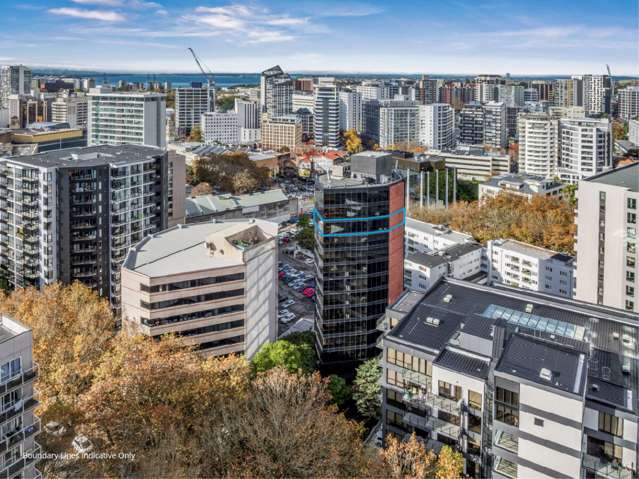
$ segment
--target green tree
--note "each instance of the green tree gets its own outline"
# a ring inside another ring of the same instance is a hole
[[[188,135],[188,140],[194,142],[198,142],[202,141],[201,129],[199,125],[195,125],[191,130],[189,136]]]
[[[225,112],[230,110],[234,108],[235,100],[235,96],[222,96],[217,99],[216,103],[217,103],[218,110]]]
[[[316,353],[313,342],[306,336],[299,335],[294,335],[263,345],[259,352],[254,356],[252,361],[253,367],[256,372],[263,372],[278,367],[284,368],[290,372],[297,372],[310,373],[315,369],[317,361]]]
[[[379,363],[379,359],[375,358],[365,362],[357,368],[353,388],[353,399],[355,400],[357,409],[360,414],[366,418],[375,418],[379,413],[381,404],[380,401],[381,388],[379,382],[382,371]]]
[[[348,385],[345,379],[337,375],[330,375],[328,379],[328,389],[331,395],[333,402],[339,407],[341,406],[349,400],[351,396],[351,389]]]
[[[435,479],[457,479],[462,476],[464,461],[462,454],[460,452],[453,450],[449,445],[444,445],[438,455],[435,470]]]
[[[314,233],[314,229],[309,216],[305,215],[300,218],[298,224],[299,230],[295,238],[301,246],[307,249],[312,250],[314,247],[315,242]]]

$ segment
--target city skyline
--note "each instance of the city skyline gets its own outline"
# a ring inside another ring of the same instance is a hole
[[[403,2],[401,9],[387,2],[293,2],[286,0],[253,2],[155,1],[92,0],[38,1],[6,5],[2,8],[7,12],[4,31],[0,35],[0,62],[25,64],[40,67],[139,72],[154,71],[185,73],[195,71],[195,66],[185,49],[191,45],[214,72],[257,72],[278,63],[287,71],[324,71],[358,73],[438,73],[461,74],[473,72],[549,75],[604,73],[608,63],[614,75],[636,75],[639,52],[637,48],[637,16],[630,13],[637,8],[634,2],[624,0],[611,5],[601,1],[555,3],[547,1],[511,4],[500,0],[472,3],[462,0],[443,5],[430,2]]]

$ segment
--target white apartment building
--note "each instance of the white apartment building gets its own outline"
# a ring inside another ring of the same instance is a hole
[[[636,145],[639,145],[639,119],[634,119],[629,121],[629,132],[628,137],[629,141]]]
[[[104,144],[112,145],[129,144],[151,146],[165,148],[166,144],[165,124],[166,120],[166,110],[165,95],[157,93],[125,92],[120,93],[112,92],[110,88],[91,88],[88,95],[89,100],[88,115],[88,146]]]
[[[577,118],[561,118],[559,122],[559,137],[560,159],[558,173],[561,180],[571,183],[575,183],[580,180],[607,170],[612,166],[612,128],[609,119]]]
[[[497,85],[497,92],[498,90],[497,100],[504,103],[508,107],[520,107],[524,106],[524,87],[520,85]]]
[[[506,154],[491,153],[485,152],[481,147],[459,146],[453,151],[428,151],[429,156],[444,159],[447,168],[455,168],[459,178],[474,181],[486,181],[491,177],[510,173],[511,169],[511,160],[510,155]]]
[[[88,121],[88,98],[83,94],[70,96],[70,95],[59,96],[52,102],[51,107],[52,112],[51,121],[55,123],[69,123],[71,128],[86,128]]]
[[[5,109],[9,108],[9,95],[26,95],[30,94],[31,90],[32,70],[23,65],[0,65],[0,109]]]
[[[234,106],[234,111],[238,116],[239,127],[243,129],[251,129],[249,130],[259,129],[260,123],[260,108],[257,102],[243,100],[235,97]]]
[[[635,312],[639,314],[639,285],[637,281],[639,274],[637,248],[637,218],[639,214],[639,163],[635,163],[579,181],[577,193],[577,219],[576,247],[577,265],[576,298],[580,300]]]
[[[175,127],[178,135],[186,135],[196,126],[200,125],[202,114],[215,111],[215,106],[216,98],[214,85],[209,89],[207,84],[193,82],[190,87],[180,87],[174,89],[175,95]]]
[[[488,241],[486,251],[488,274],[488,284],[500,283],[524,289],[541,292],[572,299],[574,283],[574,266],[573,257],[518,241],[500,239]]]
[[[363,127],[363,115],[362,94],[356,91],[339,91],[339,98],[340,128],[342,131],[353,130],[361,134]]]
[[[506,105],[502,102],[488,102],[483,106],[484,112],[484,144],[499,148],[503,148],[508,145],[507,130]]]
[[[582,79],[583,83],[583,105],[587,113],[610,113],[611,109],[610,103],[611,101],[611,81],[609,75],[584,75]]]
[[[623,89],[619,90],[619,117],[624,120],[628,121],[632,119],[636,119],[639,115],[639,86],[630,86]]]
[[[417,252],[426,253],[441,251],[452,246],[472,242],[474,241],[473,236],[452,230],[446,226],[428,223],[407,217],[405,225],[405,231],[406,253],[413,253]]]
[[[443,150],[448,150],[453,148],[455,143],[455,121],[454,110],[449,104],[439,103],[418,106],[419,132],[418,142],[422,145],[430,149]]]
[[[333,77],[320,77],[317,83],[314,87],[314,126],[313,130],[316,147],[323,147],[331,149],[339,149],[341,145],[340,128],[340,101],[335,80]]]
[[[356,86],[356,92],[360,93],[362,101],[376,100],[380,100],[384,99],[383,95],[382,88],[377,82],[370,82],[366,81],[361,84]]]
[[[525,113],[518,116],[519,160],[520,171],[534,175],[538,175],[551,178],[557,175],[559,150],[558,127],[559,120],[545,113]]]
[[[278,269],[277,264],[277,223],[255,219],[206,222],[177,226],[148,237],[131,249],[122,267],[123,324],[132,332],[154,337],[169,333],[178,335],[204,355],[243,354],[249,359],[266,343],[276,340],[277,334]]]
[[[404,148],[416,145],[419,140],[419,106],[414,102],[406,101],[384,100],[380,102],[379,115],[379,144],[382,149],[391,148]]]
[[[202,141],[208,145],[215,144],[232,145],[236,145],[240,143],[240,128],[238,114],[234,112],[228,112],[224,113],[218,112],[209,112],[202,114],[201,122]]]
[[[481,201],[488,197],[494,197],[501,193],[505,193],[523,197],[529,200],[536,196],[550,196],[562,198],[566,185],[563,183],[547,177],[539,175],[532,175],[524,173],[495,176],[485,182],[479,184],[479,200]]]
[[[304,108],[308,110],[312,113],[314,109],[315,105],[315,97],[313,93],[292,93],[292,111],[295,112],[299,110]]]

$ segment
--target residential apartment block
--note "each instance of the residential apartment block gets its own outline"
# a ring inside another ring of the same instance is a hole
[[[354,130],[360,134],[363,130],[363,116],[362,95],[355,91],[339,91],[339,100],[340,104],[339,108],[340,120],[340,127],[341,131]]]
[[[558,174],[561,180],[570,183],[575,183],[580,180],[598,174],[612,167],[612,127],[609,119],[579,118],[561,118],[559,125],[559,143],[560,151],[559,155],[560,161],[558,169]]]
[[[432,103],[425,105],[420,105],[418,110],[419,124],[419,144],[430,149],[441,150],[448,150],[453,148],[455,144],[455,121],[454,110],[450,105],[441,103]]]
[[[214,85],[209,89],[208,85],[198,82],[194,82],[188,87],[180,87],[174,89],[175,97],[175,129],[179,135],[187,135],[195,127],[200,125],[202,114],[215,111],[215,105],[216,99]]]
[[[421,221],[409,217],[406,219],[405,232],[406,253],[413,253],[417,252],[428,253],[444,250],[449,247],[474,241],[473,236],[452,230],[444,225],[433,224]]]
[[[263,149],[272,149],[278,151],[285,147],[290,151],[294,151],[302,145],[302,122],[294,115],[272,117],[267,114],[263,114],[262,118],[261,135],[261,144]]]
[[[524,197],[529,200],[536,196],[549,196],[562,198],[566,189],[566,185],[556,180],[550,179],[544,176],[534,175],[523,173],[517,174],[509,174],[497,176],[491,178],[485,182],[479,184],[479,200],[489,197],[494,197],[501,193],[505,193],[517,196]]]
[[[288,74],[284,73],[280,66],[278,65],[261,72],[260,91],[260,103],[263,112],[267,112],[274,117],[278,117],[292,113],[292,99],[294,82]]]
[[[170,333],[181,337],[204,355],[243,354],[250,359],[266,342],[275,341],[277,334],[277,300],[278,296],[277,263],[277,224],[255,219],[222,222],[215,220],[210,222],[178,226],[147,237],[131,249],[122,267],[122,312],[123,324],[130,332],[155,337]]]
[[[526,113],[518,115],[519,162],[520,172],[552,178],[557,175],[559,152],[559,132],[558,127],[559,119],[546,113]]]
[[[52,102],[51,107],[52,112],[51,119],[52,123],[68,123],[71,128],[86,128],[88,121],[88,99],[84,94],[71,96],[67,95],[58,97]]]
[[[237,113],[233,112],[210,112],[202,114],[201,120],[201,129],[203,142],[208,145],[214,144],[231,145],[238,145],[240,142],[240,127]]]
[[[320,77],[314,88],[314,125],[313,129],[315,141],[315,146],[320,148],[337,149],[341,146],[340,125],[340,100],[334,78],[330,77]]]
[[[628,121],[639,117],[639,86],[629,86],[619,91],[619,117],[624,120]]]

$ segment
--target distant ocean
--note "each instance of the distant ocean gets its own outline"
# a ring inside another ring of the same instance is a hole
[[[161,83],[168,82],[174,87],[189,85],[193,82],[201,82],[206,81],[202,74],[156,73],[123,73],[61,70],[49,69],[42,69],[33,71],[34,76],[66,76],[80,78],[94,78],[97,84],[116,84],[120,81],[131,83],[144,83],[152,81],[157,81]],[[214,75],[216,87],[232,87],[240,85],[260,85],[260,73],[220,73]],[[342,79],[363,79],[420,78],[422,74],[353,74],[312,72],[294,73],[290,74],[295,77],[326,75]],[[566,76],[518,76],[512,75],[511,79],[520,80],[532,79],[541,80],[547,80],[570,77]],[[473,74],[465,75],[431,74],[433,78],[456,79],[473,78]],[[616,81],[633,78],[632,77],[614,77]]]

